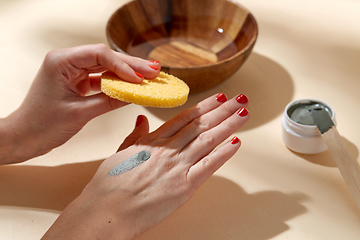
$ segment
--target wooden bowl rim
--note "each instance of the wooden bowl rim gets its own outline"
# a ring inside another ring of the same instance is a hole
[[[161,66],[167,68],[172,69],[198,69],[211,67],[219,65],[225,62],[228,62],[242,54],[252,48],[253,46],[256,42],[258,35],[258,25],[256,20],[252,13],[249,10],[239,3],[231,0],[225,0],[232,3],[236,5],[240,8],[248,12],[248,15],[251,19],[254,24],[254,31],[255,33],[246,46],[235,54],[228,58],[216,63],[199,66],[176,67],[165,65]],[[113,19],[120,10],[127,5],[138,0],[130,0],[121,6],[112,14],[107,23],[106,30],[106,36],[111,48],[113,48],[117,51],[127,55],[132,56],[117,46],[114,42],[110,37],[110,25]]]

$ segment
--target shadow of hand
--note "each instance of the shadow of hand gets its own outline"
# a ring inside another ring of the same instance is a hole
[[[87,184],[92,178],[102,161],[93,161],[91,162],[68,164],[51,167],[22,165],[9,165],[0,167],[0,206],[17,206],[61,211],[78,196]]]
[[[190,201],[159,225],[137,237],[136,240],[151,239],[157,240],[164,239],[170,239],[174,240],[181,239],[211,240],[228,239],[240,239],[265,240],[277,235],[285,231],[289,228],[284,222],[306,212],[306,208],[299,203],[307,197],[299,194],[288,195],[277,191],[266,191],[253,194],[248,194],[235,183],[227,179],[213,175],[196,193]]]
[[[267,191],[249,194],[232,181],[218,176],[212,176],[196,193],[193,198],[167,219],[154,228],[140,235],[135,239],[194,239],[198,240],[239,239],[266,240],[287,230],[286,221],[305,212],[306,208],[299,203],[307,197],[300,195],[289,195],[276,191]],[[0,206],[14,206],[52,210],[60,212],[80,194],[82,190],[91,179],[102,161],[89,162],[70,164],[52,167],[31,166],[19,165],[0,167]]]

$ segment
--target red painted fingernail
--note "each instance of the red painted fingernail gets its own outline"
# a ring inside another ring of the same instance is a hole
[[[246,116],[248,114],[248,110],[246,108],[242,108],[237,112],[237,116],[238,115],[242,117]]]
[[[243,104],[247,103],[248,101],[248,99],[246,95],[242,94],[240,94],[236,99],[237,102]]]
[[[143,122],[144,116],[143,115],[139,115],[137,118],[135,127],[137,127]]]
[[[144,76],[139,73],[135,72],[135,73],[138,77],[143,78]]]
[[[157,60],[154,60],[149,62],[153,63],[159,63],[159,61]]]
[[[225,94],[221,93],[217,95],[216,99],[217,101],[222,103],[227,101],[227,96],[226,98]]]
[[[232,144],[236,144],[240,142],[239,138],[235,136],[230,140],[231,145]]]
[[[151,66],[149,67],[155,70],[158,70],[160,68],[158,67],[149,65]]]

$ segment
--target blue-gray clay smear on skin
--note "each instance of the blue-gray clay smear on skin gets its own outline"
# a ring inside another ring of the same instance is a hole
[[[122,173],[126,172],[139,165],[149,159],[150,157],[151,156],[149,152],[145,150],[144,150],[137,153],[122,162],[114,167],[109,173],[109,175],[113,176],[118,175]]]

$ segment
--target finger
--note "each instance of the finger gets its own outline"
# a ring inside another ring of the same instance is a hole
[[[134,130],[130,134],[130,135],[126,137],[124,141],[120,146],[117,151],[117,152],[123,150],[132,145],[141,137],[149,133],[149,126],[148,119],[143,115],[139,115],[137,118]]]
[[[154,79],[159,75],[161,67],[159,61],[150,61],[140,58],[134,57],[121,53],[110,50],[107,46],[103,47],[102,45],[99,45],[99,61],[100,65],[108,70],[115,72],[120,79],[130,82],[137,83],[141,83],[143,78],[150,79]],[[87,67],[88,70],[93,70],[89,72],[99,72],[97,67]],[[117,59],[108,59],[107,56],[115,57]],[[104,47],[104,51],[100,48]],[[100,53],[106,53],[103,55]]]
[[[194,162],[209,154],[214,149],[225,140],[232,134],[242,127],[248,120],[250,116],[246,108],[241,108],[241,109],[215,127],[207,131],[203,132],[193,141],[188,145],[181,151],[184,155],[184,158]]]
[[[172,119],[163,124],[163,125],[151,134],[151,137],[156,138],[167,138],[172,136],[191,122],[195,119],[204,114],[218,107],[226,101],[226,96],[222,93],[220,93],[207,98],[201,102],[190,108],[184,111]]]
[[[81,109],[81,116],[79,117],[82,117],[84,121],[88,121],[93,118],[126,105],[128,105],[129,104],[109,97],[103,93],[99,93],[94,95],[83,97],[78,99],[77,106],[74,106],[80,109]]]
[[[89,80],[85,80],[78,82],[76,86],[75,86],[80,96],[85,96],[87,94],[91,91],[91,84]]]
[[[130,66],[137,72],[145,76],[143,77],[147,79],[152,79],[157,77],[159,74],[161,65],[157,62],[152,63],[152,62],[138,58],[136,59],[144,64],[138,64],[137,61],[132,61],[135,63],[131,63]],[[91,91],[100,91],[101,89],[101,74],[90,74],[88,80],[89,78],[90,87]],[[96,73],[100,72],[95,70],[94,72]]]
[[[140,74],[137,74],[130,66],[119,58],[117,54],[104,44],[97,44],[95,45],[87,45],[76,47],[70,49],[66,49],[64,56],[65,67],[66,75],[73,80],[79,79],[79,75],[84,73],[78,71],[84,70],[88,70],[92,73],[96,71],[104,70],[108,70],[113,72],[120,78],[125,81],[136,83],[141,83],[144,77]],[[78,82],[74,82],[75,86]]]
[[[77,85],[75,86],[81,96],[84,96],[92,91],[100,91],[101,89],[101,75],[97,74],[95,75],[90,75],[85,79],[77,83]]]
[[[196,138],[202,133],[216,126],[234,114],[241,107],[247,106],[248,102],[244,103],[240,103],[239,96],[247,97],[242,94],[226,102],[217,108],[209,112],[198,117],[182,129],[177,134],[172,137],[172,142],[175,144],[174,147],[179,148],[183,148],[192,141]]]
[[[113,72],[122,80],[134,83],[141,83],[144,78],[143,74],[138,73],[131,68],[127,63],[123,61],[119,58],[119,54],[116,53],[106,46],[100,45],[96,45],[98,46],[95,52],[99,65],[100,65]]]
[[[190,184],[194,186],[195,189],[199,188],[208,178],[214,174],[216,170],[217,170],[227,161],[233,156],[240,147],[241,143],[237,137],[234,137],[233,139],[217,149],[217,150],[206,156],[191,166],[187,174],[187,178]]]
[[[97,74],[98,75],[89,75],[89,77],[90,87],[91,91],[100,91],[101,89],[101,75]]]
[[[127,55],[121,53],[115,52],[120,59],[127,64],[135,71],[141,74],[147,79],[152,79],[156,78],[159,74],[161,69],[161,66],[159,61],[150,61],[140,58]]]

